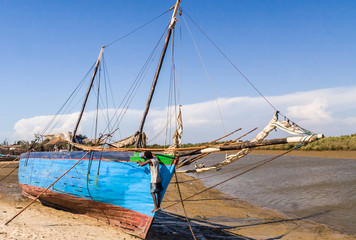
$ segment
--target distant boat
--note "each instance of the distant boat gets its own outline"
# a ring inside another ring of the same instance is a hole
[[[173,13],[168,28],[164,45],[140,125],[138,131],[131,137],[118,142],[110,143],[100,146],[89,146],[80,143],[77,138],[77,132],[86,104],[88,97],[100,65],[104,47],[102,47],[94,69],[91,81],[75,128],[72,135],[60,134],[50,136],[51,141],[58,143],[59,139],[63,139],[71,145],[71,151],[41,152],[30,152],[21,154],[19,166],[19,181],[24,195],[34,198],[59,178],[60,180],[41,195],[38,199],[44,204],[95,217],[123,230],[131,234],[144,238],[146,237],[156,213],[150,213],[154,206],[150,192],[150,167],[138,167],[136,162],[141,160],[139,153],[148,150],[153,151],[161,163],[160,168],[163,190],[161,196],[163,197],[178,164],[183,165],[187,162],[184,157],[207,154],[220,151],[239,150],[243,151],[241,155],[232,154],[226,161],[214,166],[206,167],[200,164],[195,171],[202,171],[214,169],[218,169],[247,154],[250,148],[263,145],[278,144],[290,142],[290,138],[271,140],[264,140],[268,133],[277,127],[281,127],[291,131],[295,126],[280,123],[275,116],[263,133],[258,135],[252,143],[243,144],[235,142],[219,145],[188,148],[179,148],[182,135],[182,119],[180,113],[177,122],[177,127],[174,137],[174,143],[170,148],[162,149],[149,149],[145,147],[144,125],[164,58],[177,18],[180,7],[180,0],[177,0],[173,8]],[[310,141],[323,136],[305,133],[304,137],[295,137],[293,141]],[[75,167],[63,176],[74,164]],[[126,148],[127,144],[135,147]]]
[[[10,161],[15,159],[19,157],[18,155],[8,155],[0,154],[0,161]]]

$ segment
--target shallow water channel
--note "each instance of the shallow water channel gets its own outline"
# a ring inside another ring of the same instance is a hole
[[[283,156],[275,160],[223,184],[216,187],[218,190],[254,204],[275,209],[293,217],[303,218],[328,225],[333,228],[356,235],[356,159],[317,158],[312,157]],[[234,176],[246,170],[250,164],[271,158],[273,155],[249,155],[244,158],[237,161],[225,167],[218,171],[215,170],[197,174],[188,174],[194,177],[202,180],[204,184],[208,187]],[[225,156],[224,154],[212,154],[198,161],[198,163],[204,163],[208,166],[223,160]]]

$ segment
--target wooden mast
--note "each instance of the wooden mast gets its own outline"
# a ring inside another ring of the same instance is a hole
[[[141,122],[139,129],[138,140],[137,138],[136,146],[137,148],[142,147],[142,136],[144,124],[149,110],[152,99],[155,89],[160,72],[162,65],[166,52],[171,35],[172,32],[175,26],[176,20],[177,22],[176,16],[179,8],[180,2],[182,0],[177,0],[176,5],[175,3],[174,9],[170,23],[167,33],[164,46],[161,54],[154,78],[151,88],[149,96],[147,101],[146,106]]]
[[[102,46],[97,60],[96,63],[94,71],[92,76],[91,81],[86,94],[85,99],[83,103],[82,108],[77,121],[73,134],[72,139],[73,142],[75,142],[75,138],[80,122],[82,118],[83,113],[85,109],[86,104],[88,99],[89,94],[91,89],[100,64],[102,55],[104,50],[105,46]]]

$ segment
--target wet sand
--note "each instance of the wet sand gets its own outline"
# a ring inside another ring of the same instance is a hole
[[[191,223],[192,228],[197,239],[356,239],[356,237],[339,232],[321,224],[314,223],[308,220],[309,216],[305,216],[301,218],[291,218],[270,209],[259,207],[222,193],[217,190],[212,189],[184,202],[185,208]],[[21,196],[17,180],[17,170],[8,177],[0,181],[0,239],[96,239],[100,240],[109,239],[139,239],[122,232],[92,218],[43,206],[38,201],[7,226],[3,224],[28,204],[30,200]],[[179,200],[175,179],[173,178],[162,204],[163,209],[157,215],[146,239],[193,239],[184,216],[184,212],[181,203],[168,207]],[[205,188],[202,183],[186,175],[178,174],[183,199]],[[5,168],[0,168],[0,180],[9,173],[17,164],[12,164]],[[1,167],[5,163],[0,163]]]

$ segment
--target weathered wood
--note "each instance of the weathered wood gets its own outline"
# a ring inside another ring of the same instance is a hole
[[[281,144],[287,143],[287,138],[279,138],[281,139],[276,139],[266,140],[258,142],[252,142],[240,144],[228,145],[213,148],[215,147],[205,149],[201,149],[193,151],[187,151],[178,153],[178,156],[181,157],[190,155],[203,154],[201,153],[213,152],[224,151],[239,150],[245,148],[251,148],[263,146]]]
[[[162,50],[158,65],[155,74],[154,78],[149,95],[146,105],[146,106],[140,125],[138,138],[135,146],[138,147],[136,148],[142,147],[142,135],[143,129],[145,122],[150,106],[153,96],[157,82],[161,69],[165,56],[169,41],[173,30],[175,25],[177,12],[179,7],[179,4],[181,0],[177,0],[177,1],[174,7],[174,11],[171,19],[169,29],[168,29],[166,37],[164,46]]]
[[[220,149],[222,151],[237,150],[245,148],[252,148],[262,146],[272,145],[281,144],[287,143],[287,138],[279,138],[281,139],[276,139],[266,140],[259,142],[253,142],[245,143],[237,145],[233,145],[221,146]]]
[[[243,128],[240,128],[230,133],[223,136],[208,143],[209,144],[211,144],[216,142],[233,134],[236,132],[241,130]]]
[[[91,81],[86,94],[85,99],[82,106],[81,111],[78,118],[75,128],[73,132],[72,141],[74,142],[75,137],[81,120],[82,118],[83,112],[84,112],[87,101],[92,87],[96,74],[101,61],[102,54],[105,47],[106,46],[102,46],[102,47],[99,54],[95,67],[91,80]]]
[[[35,200],[36,200],[43,194],[51,187],[57,182],[64,176],[73,168],[82,161],[83,158],[91,152],[88,152],[79,160],[69,169],[58,178],[50,185],[38,194],[37,197],[34,198],[32,202],[31,202],[25,207],[15,215],[9,220],[4,224],[7,225],[18,216],[23,212],[31,205],[32,205]]]
[[[109,224],[114,227],[117,227],[130,234],[138,236],[143,239],[145,238],[154,218],[144,214],[110,204],[81,198],[48,190],[42,194],[43,189],[35,186],[20,184],[24,195],[30,198],[35,199],[37,195],[41,194],[41,196],[38,200],[43,204],[52,207],[54,207],[80,214],[84,214],[93,217]]]
[[[48,204],[82,214],[86,214],[103,220],[130,233],[144,238],[148,231],[155,213],[150,213],[154,206],[149,188],[150,181],[149,166],[137,167],[136,161],[141,160],[138,154],[114,152],[93,152],[87,155],[81,152],[34,152],[28,155],[23,154],[19,164],[19,182],[25,195],[39,200]],[[157,158],[161,160],[160,171],[163,191],[161,195],[162,199],[175,169],[178,159],[174,159],[170,156],[156,154]],[[64,177],[59,178],[63,171],[73,165],[78,160],[82,162]],[[57,181],[54,187],[52,181]],[[53,186],[47,188],[48,184]]]

